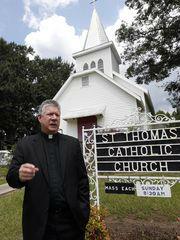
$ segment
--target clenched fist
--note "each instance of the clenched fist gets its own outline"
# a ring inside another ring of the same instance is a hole
[[[24,164],[22,164],[19,170],[19,178],[21,182],[27,181],[32,179],[35,175],[38,170],[39,172],[39,169],[32,164],[26,163]]]

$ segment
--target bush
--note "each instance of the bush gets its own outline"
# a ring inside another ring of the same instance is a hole
[[[89,222],[87,226],[86,235],[85,239],[88,240],[110,240],[110,237],[105,223],[104,218],[107,214],[107,210],[103,209],[100,210],[96,207],[91,207],[90,218]]]

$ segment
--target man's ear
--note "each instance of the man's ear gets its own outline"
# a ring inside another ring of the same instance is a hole
[[[37,118],[40,123],[41,123],[41,114],[40,116],[39,114]]]

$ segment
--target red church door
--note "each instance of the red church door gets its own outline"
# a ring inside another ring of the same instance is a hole
[[[88,116],[90,117],[85,117],[79,118],[77,119],[78,127],[78,138],[81,143],[82,141],[82,128],[84,125],[85,129],[88,129],[93,128],[94,125],[97,126],[97,117],[95,116]]]

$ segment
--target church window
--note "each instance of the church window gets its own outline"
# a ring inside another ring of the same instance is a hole
[[[83,76],[82,79],[82,87],[89,86],[89,76]]]
[[[98,62],[98,69],[103,72],[104,72],[104,64],[102,59],[99,59]]]
[[[88,64],[86,62],[83,67],[83,70],[88,70]]]
[[[93,60],[91,63],[91,68],[95,68],[96,66],[95,62]]]

